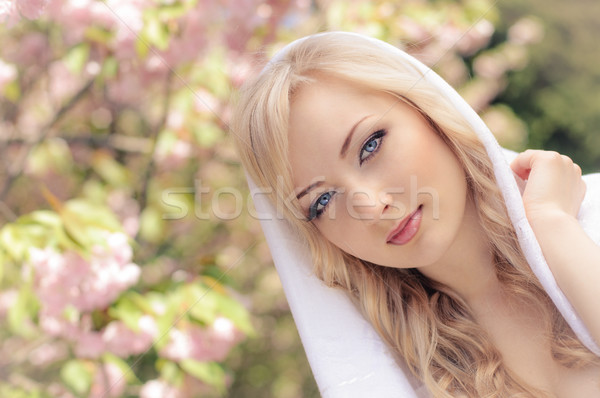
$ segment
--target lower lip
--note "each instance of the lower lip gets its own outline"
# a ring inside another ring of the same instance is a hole
[[[404,227],[396,234],[392,238],[387,241],[387,243],[398,245],[403,245],[411,241],[418,231],[422,217],[422,209],[423,208],[419,207],[410,218]]]

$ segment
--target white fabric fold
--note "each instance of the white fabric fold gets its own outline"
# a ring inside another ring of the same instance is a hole
[[[304,347],[322,396],[335,398],[390,397],[420,398],[429,396],[427,392],[392,356],[388,348],[345,293],[326,286],[313,274],[309,249],[303,243],[302,239],[293,233],[285,220],[277,217],[277,213],[264,195],[254,195],[255,208],[262,215],[261,224],[276,267],[279,274]],[[544,258],[539,245],[526,218],[520,192],[507,159],[513,157],[515,153],[503,150],[482,120],[458,93],[432,70],[414,58],[393,46],[375,39],[367,38],[375,43],[401,55],[423,74],[423,78],[434,84],[438,89],[470,123],[483,143],[494,166],[495,175],[502,192],[512,222],[515,227],[523,252],[534,273],[557,307],[583,344],[600,357],[600,350],[556,282]],[[600,174],[585,176],[588,189],[578,217],[585,231],[600,246]],[[291,47],[305,39],[300,39],[283,48],[270,62],[275,61]],[[337,32],[334,34],[359,35],[347,32]],[[254,183],[249,179],[251,190],[256,189]]]

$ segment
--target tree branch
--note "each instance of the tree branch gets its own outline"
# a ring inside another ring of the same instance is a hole
[[[64,115],[76,105],[85,95],[89,91],[93,85],[95,78],[90,78],[80,89],[77,93],[58,110],[48,124],[42,128],[40,133],[37,138],[23,149],[18,159],[14,162],[12,167],[6,172],[8,176],[0,191],[0,200],[4,199],[10,190],[14,182],[23,171],[28,157],[33,149],[34,148],[46,139],[52,128],[62,119]]]
[[[162,130],[166,124],[170,106],[170,98],[171,84],[173,73],[169,72],[165,80],[165,84],[163,96],[164,96],[162,114],[160,119],[152,130],[150,138],[152,143],[150,152],[148,156],[148,161],[147,166],[142,178],[142,185],[140,189],[138,200],[140,210],[143,211],[147,204],[148,198],[149,181],[155,169],[155,162],[154,160],[158,135]]]
[[[152,143],[150,139],[145,137],[135,137],[121,134],[101,135],[89,133],[79,133],[82,135],[67,137],[59,137],[69,144],[85,144],[93,146],[105,147],[119,151],[130,153],[149,154],[152,149]],[[0,145],[6,146],[13,145],[34,145],[38,139],[16,138],[12,138],[0,137]]]

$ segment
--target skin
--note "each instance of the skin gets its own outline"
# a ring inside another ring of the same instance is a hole
[[[384,266],[400,268],[417,267],[426,275],[449,286],[466,298],[476,301],[480,294],[494,290],[492,284],[496,283],[490,253],[472,204],[468,197],[464,171],[451,150],[416,110],[404,102],[388,94],[364,90],[333,78],[320,78],[317,84],[311,84],[299,90],[291,104],[289,137],[290,147],[295,149],[289,153],[295,186],[301,191],[316,181],[324,182],[301,198],[299,203],[308,215],[309,208],[320,195],[330,191],[337,192],[332,198],[325,213],[312,221],[326,239],[345,251],[365,260]],[[422,218],[416,235],[405,245],[387,244],[387,237],[405,218],[420,206],[422,210]],[[386,134],[368,159],[360,163],[361,149],[372,134],[383,129]],[[350,131],[356,125],[345,157],[340,158],[339,154]]]
[[[425,275],[451,288],[468,303],[477,321],[487,331],[502,354],[507,365],[533,386],[553,392],[559,397],[598,395],[598,369],[579,370],[565,369],[552,360],[547,342],[535,336],[543,336],[543,320],[526,306],[506,295],[495,274],[489,247],[468,194],[464,172],[449,148],[418,112],[408,104],[388,94],[366,90],[328,76],[318,76],[316,82],[302,87],[295,94],[291,104],[289,129],[290,159],[297,193],[303,193],[299,200],[307,216],[311,216],[310,208],[321,210],[323,206],[314,204],[331,192],[325,212],[312,220],[325,239],[352,255],[382,266],[401,268],[416,267]],[[589,239],[575,219],[585,192],[580,168],[566,157],[544,151],[526,151],[518,156],[511,166],[514,172],[527,182],[523,196],[527,216],[557,281],[596,340],[600,342],[600,318],[594,304],[597,300],[597,287],[600,283],[600,248]],[[390,244],[387,236],[420,208],[422,216],[416,233],[405,244]],[[350,136],[345,156],[339,156]]]
[[[523,196],[527,217],[538,240],[548,264],[560,287],[583,320],[596,342],[600,342],[600,318],[597,306],[600,281],[600,248],[590,239],[577,221],[576,217],[586,190],[585,184],[581,178],[581,169],[569,158],[554,152],[528,150],[520,154],[511,165],[513,171],[523,179],[528,180]]]

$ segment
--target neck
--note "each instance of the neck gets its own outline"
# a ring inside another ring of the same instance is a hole
[[[459,235],[444,258],[440,263],[418,269],[421,273],[431,279],[448,287],[464,300],[471,308],[475,312],[485,311],[491,304],[501,298],[502,286],[496,275],[494,259],[489,241],[482,227],[473,203],[469,199],[461,230],[464,232]]]

